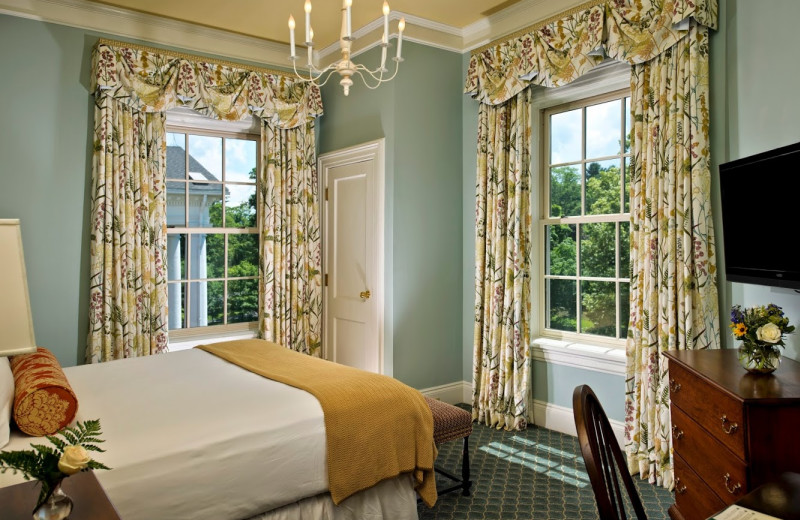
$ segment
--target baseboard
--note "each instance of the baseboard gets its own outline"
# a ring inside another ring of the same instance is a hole
[[[532,407],[533,424],[545,428],[576,437],[573,409],[534,399]],[[465,381],[460,381],[444,385],[422,389],[421,393],[450,404],[465,403],[472,403],[472,384]],[[620,446],[624,447],[624,422],[608,419]]]
[[[472,393],[471,384],[465,381],[460,381],[452,383],[428,388],[420,390],[422,394],[442,401],[451,404],[466,403],[470,403],[472,399]]]
[[[577,435],[574,418],[573,409],[538,400],[533,400],[533,423],[538,426],[573,436]],[[609,419],[609,422],[620,446],[624,448],[624,422]]]

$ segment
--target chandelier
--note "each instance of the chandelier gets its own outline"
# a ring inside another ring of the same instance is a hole
[[[305,17],[305,42],[308,58],[307,63],[308,75],[304,75],[296,69],[298,57],[295,51],[295,19],[290,15],[288,24],[290,31],[290,56],[296,76],[303,81],[313,83],[320,87],[327,83],[334,72],[338,73],[345,97],[349,94],[349,90],[353,83],[352,76],[359,75],[368,89],[375,89],[383,83],[391,80],[396,76],[401,60],[402,37],[405,26],[405,18],[400,18],[398,25],[398,34],[396,54],[392,59],[395,63],[394,71],[389,77],[384,76],[389,72],[386,66],[387,50],[389,46],[389,15],[390,11],[387,1],[383,2],[383,19],[382,54],[380,66],[373,70],[361,64],[354,63],[351,59],[351,44],[353,40],[351,25],[351,12],[352,0],[343,0],[340,45],[342,58],[322,69],[315,67],[313,63],[313,31],[310,20],[311,6],[311,0],[306,0],[304,5]]]

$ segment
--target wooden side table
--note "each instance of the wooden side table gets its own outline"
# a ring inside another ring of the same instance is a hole
[[[79,472],[63,480],[62,489],[73,500],[73,510],[69,517],[78,520],[121,520],[117,512],[98,481],[93,471]],[[32,480],[11,486],[0,488],[0,508],[3,520],[30,520],[40,489],[37,483]]]

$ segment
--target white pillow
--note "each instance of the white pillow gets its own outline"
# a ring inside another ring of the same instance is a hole
[[[8,358],[4,356],[0,356],[0,448],[5,447],[9,443],[11,416],[15,390],[13,376]]]

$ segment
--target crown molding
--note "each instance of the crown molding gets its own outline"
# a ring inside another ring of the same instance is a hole
[[[84,0],[0,0],[0,13],[99,32],[132,40],[193,51],[197,53],[236,59],[291,70],[288,45],[267,40]],[[462,29],[393,10],[389,18],[394,22],[404,16],[407,22],[404,40],[459,53],[467,52],[580,4],[586,0],[572,0],[568,6],[547,0],[523,0]],[[381,17],[354,31],[353,57],[381,44],[383,17]],[[336,60],[340,54],[337,42],[313,53],[315,61],[323,66]],[[390,40],[396,38],[396,34],[391,34]]]
[[[0,13],[99,32],[152,44],[158,44],[201,53],[286,68],[290,67],[288,46],[262,39],[157,16],[83,0],[0,0]]]

